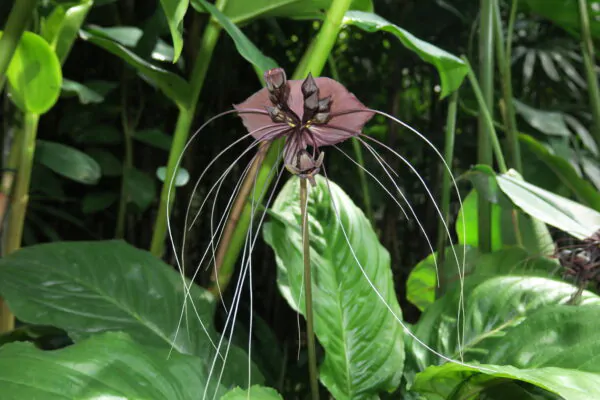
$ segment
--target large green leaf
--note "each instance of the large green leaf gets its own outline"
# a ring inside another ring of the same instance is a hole
[[[81,0],[76,4],[60,4],[55,6],[51,14],[43,20],[42,29],[42,35],[54,50],[62,65],[67,57],[82,25],[89,11],[93,5],[93,0]]]
[[[92,158],[86,154],[74,148],[58,143],[41,140],[37,140],[35,156],[37,162],[44,165],[55,172],[61,175],[78,182],[86,184],[96,184],[101,176],[101,169],[98,163]]]
[[[315,19],[324,17],[324,10],[328,9],[332,2],[331,0],[256,0],[252,1],[242,0],[230,0],[226,3],[224,14],[228,16],[234,24],[238,24],[243,23],[255,18],[284,17],[298,19]],[[373,12],[373,5],[371,0],[352,0],[349,9],[369,12]]]
[[[316,335],[325,350],[325,359],[320,369],[320,378],[335,398],[367,398],[381,391],[392,390],[399,386],[404,360],[403,337],[402,327],[396,318],[402,315],[396,298],[391,274],[389,254],[380,243],[368,220],[363,213],[338,186],[317,175],[316,186],[310,188],[308,204],[313,294],[313,305]],[[275,251],[278,268],[278,283],[280,290],[288,302],[294,309],[304,313],[304,300],[301,287],[303,280],[303,265],[301,237],[299,229],[301,219],[299,207],[299,178],[292,178],[283,188],[273,206],[272,213],[276,216],[264,229],[265,240]],[[369,280],[380,293],[381,299],[376,293]]]
[[[562,157],[553,154],[539,142],[529,135],[520,135],[519,138],[521,143],[525,146],[541,160],[547,165],[549,169],[557,175],[563,184],[569,188],[582,203],[600,212],[600,194],[591,184],[580,177],[570,163]]]
[[[240,55],[258,69],[261,73],[267,70],[277,67],[277,63],[272,59],[264,55],[244,34],[231,20],[214,6],[206,1],[204,0],[191,0],[194,7],[208,11],[212,16],[223,28],[233,40]]]
[[[582,239],[588,238],[600,228],[600,213],[592,209],[523,181],[512,169],[509,173],[498,176],[497,181],[502,191],[519,207],[526,213],[546,223],[562,230],[577,238]]]
[[[563,113],[552,111],[539,110],[529,106],[513,98],[513,102],[516,112],[532,127],[547,135],[570,137],[571,133],[567,125]]]
[[[597,384],[600,380],[600,342],[595,338],[600,325],[600,305],[597,298],[589,300],[591,304],[579,307],[561,305],[546,307],[530,315],[521,323],[495,333],[480,344],[480,351],[472,354],[475,359],[483,362],[479,370],[453,364],[447,364],[441,367],[431,367],[417,375],[413,389],[423,393],[434,394],[430,398],[446,398],[451,393],[456,393],[467,381],[471,387],[470,393],[477,394],[476,387],[483,388],[501,380],[498,378],[509,378],[531,383],[557,394],[566,399],[580,400],[600,397],[600,388]]]
[[[164,12],[167,20],[173,41],[174,51],[175,49],[173,62],[176,62],[180,56],[183,46],[183,40],[182,36],[183,28],[183,21],[189,5],[189,0],[160,0]]]
[[[493,353],[499,350],[500,343],[494,339],[500,337],[507,337],[511,328],[528,321],[529,317],[545,307],[567,302],[578,289],[570,284],[540,277],[507,276],[494,277],[483,281],[466,281],[464,337],[457,321],[459,306],[460,288],[456,288],[429,307],[415,326],[413,332],[425,343],[442,354],[456,360],[460,358],[459,333],[463,344],[462,351],[466,362],[476,361],[487,364]],[[445,362],[413,340],[408,343],[418,372],[431,365],[435,365]],[[582,304],[595,304],[596,309],[600,311],[600,297],[589,292],[584,292],[582,296]],[[521,345],[526,347],[528,338],[521,337]],[[531,339],[539,344],[539,338]],[[530,352],[530,358],[535,356]]]
[[[348,11],[344,18],[344,24],[356,26],[368,32],[386,31],[392,34],[398,38],[405,47],[414,52],[424,61],[434,65],[438,71],[441,81],[441,96],[442,98],[450,94],[459,88],[463,81],[467,73],[468,69],[464,62],[459,58],[435,46],[416,37],[405,30],[376,14],[358,11]]]
[[[103,33],[90,29],[80,31],[80,35],[83,39],[101,47],[120,58],[136,69],[140,73],[152,84],[162,90],[165,95],[181,107],[187,108],[191,100],[191,91],[188,83],[181,77],[173,73],[158,67],[148,62],[140,57],[130,50],[115,42],[104,37]]]
[[[283,398],[275,390],[270,388],[258,386],[253,386],[247,390],[243,390],[239,388],[234,389],[226,393],[220,400],[245,400],[249,399],[256,400],[280,400]]]
[[[75,342],[102,331],[125,331],[141,343],[164,347],[172,347],[179,352],[205,356],[207,348],[211,347],[206,331],[213,337],[215,333],[212,322],[214,299],[209,293],[194,285],[191,289],[191,298],[188,302],[188,316],[180,321],[184,295],[181,277],[172,268],[150,254],[119,241],[100,241],[96,242],[63,242],[27,247],[0,260],[0,292],[18,318],[25,322],[49,325],[63,328]],[[206,329],[202,327],[191,306],[192,299]]]
[[[30,32],[24,32],[7,69],[6,74],[9,84],[9,92],[11,100],[23,111],[35,114],[42,114],[48,111],[58,99],[61,91],[62,73],[60,63],[54,51],[42,37]]]
[[[522,4],[526,4],[532,12],[550,20],[554,23],[560,26],[569,32],[579,37],[581,33],[580,26],[580,17],[578,0],[523,0]],[[600,6],[597,0],[587,1],[591,35],[596,39],[600,39]]]
[[[98,399],[195,400],[201,398],[207,381],[207,377],[201,358],[175,353],[169,354],[168,349],[160,349],[139,344],[123,333],[104,333],[90,338],[60,350],[50,351],[39,350],[29,343],[15,343],[6,345],[0,348],[0,381],[2,381],[2,399],[7,400],[40,399],[49,400],[80,399]],[[212,381],[209,394],[216,389]],[[219,387],[218,392],[223,393],[225,388]]]

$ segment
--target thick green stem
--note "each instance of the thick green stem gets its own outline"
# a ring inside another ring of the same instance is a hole
[[[511,166],[521,173],[522,171],[522,164],[520,152],[519,136],[513,100],[511,64],[512,38],[512,33],[518,4],[518,0],[513,0],[512,4],[510,17],[508,26],[506,48],[504,43],[499,5],[499,1],[495,0],[494,5],[494,14],[495,38],[497,62],[501,80],[503,98],[500,104],[509,146]]]
[[[312,303],[312,288],[311,273],[310,250],[307,208],[307,182],[305,178],[300,178],[300,198],[303,252],[304,270],[305,313],[307,324],[307,338],[309,365],[309,373],[312,398],[318,400],[319,396],[316,353],[314,329]]]
[[[468,67],[468,77],[477,100],[480,110],[480,114],[486,127],[486,131],[489,136],[489,140],[497,161],[499,169],[501,173],[506,173],[508,169],[506,164],[500,144],[494,125],[491,115],[486,105],[483,94],[476,77],[467,58],[463,55],[462,59]],[[488,165],[491,165],[491,159]]]
[[[35,8],[37,0],[19,0],[14,3],[6,23],[0,42],[0,92],[2,91],[6,76],[6,71],[8,67],[22,35],[32,14],[32,12]]]
[[[39,115],[27,113],[24,116],[24,125],[19,146],[20,152],[17,171],[17,177],[12,195],[10,215],[8,222],[5,247],[4,248],[5,254],[9,254],[19,249],[21,245],[23,230],[29,195],[30,180],[31,176]],[[7,309],[3,302],[2,309],[2,314],[0,320],[0,332],[5,332],[14,328],[14,318],[11,313],[7,313]]]
[[[593,135],[597,144],[600,146],[600,90],[597,75],[595,69],[595,62],[594,45],[590,30],[587,0],[579,0],[580,21],[582,40],[581,44],[588,87],[590,106],[593,118]]]
[[[438,227],[437,246],[438,284],[438,293],[443,293],[445,286],[445,272],[443,268],[447,235],[445,228],[447,226],[450,212],[450,200],[452,188],[451,177],[449,173],[444,173],[442,180],[442,189],[441,210],[443,218],[439,220]],[[458,91],[455,91],[450,98],[448,106],[448,111],[445,130],[445,135],[444,158],[447,165],[451,167],[453,163],[453,159],[455,138],[455,130],[458,99]]]
[[[150,249],[153,254],[159,257],[163,256],[167,225],[170,208],[175,198],[173,177],[177,174],[177,163],[188,139],[200,93],[202,89],[211,59],[221,31],[220,25],[211,19],[206,26],[190,77],[190,83],[192,94],[192,99],[189,107],[180,107],[172,144],[169,155],[165,179],[162,188],[158,213],[156,220]],[[219,10],[223,10],[227,0],[218,0],[215,5]]]
[[[320,31],[310,46],[291,79],[302,79],[310,72],[316,76],[320,74],[337,39],[338,33],[341,27],[343,18],[350,5],[351,0],[333,0]],[[222,240],[218,247],[217,258],[223,261],[216,264],[216,271],[210,291],[217,292],[215,283],[218,279],[219,285],[222,291],[228,285],[250,224],[252,211],[251,206],[247,201],[247,197],[237,196],[234,207],[243,203],[243,211],[238,215],[231,213],[225,229],[234,231],[229,241]],[[258,166],[259,172],[256,181],[256,187],[265,188],[269,186],[273,177],[270,171],[278,161],[279,152],[284,142],[280,139],[272,143],[263,162],[255,161],[253,168]],[[254,176],[249,174],[245,180],[253,180]]]
[[[493,109],[494,58],[493,53],[493,0],[480,0],[480,20],[479,43],[479,79],[481,83],[483,104],[490,113]],[[478,203],[478,223],[479,247],[484,252],[489,252],[491,249],[491,207],[488,201],[481,196]],[[492,151],[489,138],[490,134],[483,116],[480,114],[478,125],[478,163],[492,165]]]

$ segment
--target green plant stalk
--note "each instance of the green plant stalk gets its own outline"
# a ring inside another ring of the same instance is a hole
[[[500,103],[507,136],[509,145],[511,166],[522,174],[522,163],[520,151],[519,134],[516,119],[516,115],[513,102],[512,78],[511,67],[512,36],[518,3],[518,0],[513,0],[508,26],[506,48],[504,44],[499,5],[499,0],[494,0],[494,19],[495,33],[496,55],[502,86],[503,99]]]
[[[343,18],[350,5],[351,0],[333,0],[320,31],[304,55],[291,79],[303,79],[310,72],[314,75],[319,75],[326,63],[328,56],[336,42],[338,33],[341,27]],[[233,273],[234,268],[250,225],[252,210],[251,204],[247,202],[247,196],[238,196],[235,201],[234,208],[239,204],[245,205],[240,215],[231,214],[225,228],[225,234],[229,229],[233,232],[230,240],[222,240],[217,251],[217,259],[223,262],[217,262],[216,272],[213,276],[210,289],[213,293],[217,292],[216,282],[218,281],[220,289],[224,290],[227,286]],[[269,174],[278,161],[278,153],[284,141],[281,139],[274,142],[268,147],[268,151],[263,162],[255,162],[254,167],[260,168],[256,180],[256,187],[264,188],[270,185],[273,177]],[[245,180],[254,179],[254,175],[248,174]]]
[[[468,60],[464,55],[460,58],[464,61],[468,68],[468,77],[471,84],[479,106],[483,121],[486,127],[486,131],[489,135],[489,139],[501,173],[506,173],[508,170],[500,144],[494,125],[493,120],[485,102],[484,96],[478,82],[474,72]],[[488,165],[491,165],[491,161]]]
[[[316,353],[314,329],[314,324],[312,306],[312,289],[311,272],[310,249],[307,208],[307,182],[306,178],[300,178],[300,198],[302,234],[303,251],[304,273],[305,310],[307,325],[307,337],[309,368],[309,373],[312,398],[318,400],[319,396]]]
[[[117,223],[115,237],[119,239],[124,238],[127,212],[127,205],[129,201],[129,196],[127,192],[127,181],[129,173],[133,167],[133,133],[129,124],[126,105],[125,103],[127,100],[126,94],[124,91],[123,100],[122,121],[122,125],[124,140],[125,151],[121,182],[121,195],[119,201],[119,206],[117,218]],[[123,81],[123,89],[125,92],[127,84]]]
[[[480,0],[480,21],[479,44],[479,77],[482,89],[482,103],[485,108],[491,112],[493,108],[494,59],[493,54],[493,0]],[[478,202],[478,238],[479,248],[484,252],[491,252],[491,205],[481,195]],[[483,164],[492,165],[492,152],[490,144],[490,135],[484,116],[480,115],[478,122],[478,163]]]
[[[374,225],[374,219],[371,200],[366,177],[364,159],[362,150],[359,140],[353,137],[351,140],[353,149],[356,158],[356,162],[361,166],[357,170],[363,194],[363,199],[367,216],[372,225]],[[337,67],[331,54],[328,58],[329,66],[331,70],[332,78],[339,82],[340,79]]]
[[[39,115],[29,113],[25,113],[24,118],[24,125],[19,146],[20,152],[17,171],[18,171],[12,196],[10,214],[8,222],[5,249],[5,254],[9,254],[19,249],[21,245],[24,224],[27,206],[29,198],[29,191],[31,174],[35,149],[35,144]],[[5,332],[14,328],[14,318],[11,313],[6,313],[7,309],[3,302],[2,311],[2,315],[0,319],[0,332]]]
[[[172,144],[169,155],[164,183],[162,187],[158,212],[155,223],[150,249],[151,253],[160,258],[164,252],[165,239],[167,231],[167,220],[171,206],[175,197],[175,184],[170,184],[177,172],[177,163],[188,139],[200,93],[202,89],[211,59],[221,31],[220,25],[215,21],[211,19],[207,24],[200,44],[200,48],[196,56],[190,79],[190,85],[192,93],[192,98],[189,107],[180,107]],[[218,0],[215,5],[222,12],[228,0]]]
[[[591,35],[590,28],[587,0],[579,0],[579,8],[582,40],[581,44],[588,87],[590,106],[593,118],[593,136],[598,146],[600,146],[600,90],[595,69],[595,58],[594,43]]]
[[[0,42],[0,93],[3,89],[6,77],[6,72],[23,33],[36,6],[37,0],[21,0],[15,1],[7,20]]]
[[[445,284],[445,271],[443,271],[443,266],[445,253],[446,241],[447,237],[444,222],[448,223],[450,211],[450,200],[452,188],[450,173],[444,173],[442,180],[442,190],[441,209],[443,220],[441,217],[438,223],[437,238],[437,246],[438,286],[437,291],[440,296],[444,292]],[[458,95],[458,90],[451,94],[449,101],[445,132],[444,159],[447,165],[451,167],[453,163],[455,136],[456,117],[457,113]]]

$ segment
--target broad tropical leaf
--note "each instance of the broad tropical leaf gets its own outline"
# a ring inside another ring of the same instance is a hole
[[[101,176],[101,170],[100,166],[93,158],[82,152],[74,148],[58,143],[41,140],[37,140],[35,156],[37,162],[44,165],[58,174],[78,182],[86,184],[96,184]]]
[[[253,400],[280,400],[283,398],[275,390],[270,388],[258,386],[252,386],[251,388],[244,390],[237,388],[230,391],[225,394],[220,400],[246,400],[249,398]]]

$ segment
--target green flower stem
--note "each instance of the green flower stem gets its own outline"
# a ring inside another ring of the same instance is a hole
[[[315,341],[312,306],[312,289],[311,272],[310,249],[307,208],[307,180],[304,178],[300,178],[300,199],[303,252],[304,271],[305,312],[307,324],[307,338],[309,366],[309,372],[311,391],[311,399],[315,400],[319,400],[319,393]]]
[[[211,59],[221,31],[220,25],[211,19],[206,26],[190,77],[190,84],[192,92],[192,98],[189,107],[180,107],[172,144],[169,155],[165,178],[162,188],[158,212],[155,224],[150,250],[153,254],[159,257],[163,256],[167,226],[167,221],[170,207],[174,201],[175,195],[173,178],[177,172],[177,163],[188,139],[200,93],[202,89]],[[218,0],[215,5],[222,12],[228,0]]]
[[[479,105],[482,118],[486,128],[486,132],[488,132],[494,154],[495,154],[499,169],[501,173],[506,173],[508,169],[504,158],[498,137],[494,125],[491,115],[486,105],[483,94],[476,77],[467,58],[463,56],[460,58],[464,61],[468,68],[468,77]],[[491,159],[489,164],[487,165],[491,165]]]
[[[364,159],[362,149],[359,140],[353,137],[351,140],[353,149],[356,158],[356,162],[363,168],[359,167],[357,170],[363,194],[363,198],[366,214],[370,222],[374,227],[374,219],[371,200],[367,182]],[[330,55],[328,59],[329,66],[331,70],[332,78],[339,82],[340,80],[336,64],[334,58]]]
[[[24,118],[24,125],[19,146],[20,152],[17,170],[17,177],[12,195],[11,205],[11,209],[7,228],[6,241],[4,249],[5,254],[9,254],[19,249],[21,245],[24,224],[27,206],[29,198],[29,191],[31,174],[35,149],[35,143],[39,116],[35,114],[25,113]],[[14,329],[14,319],[11,313],[5,313],[6,308],[3,303],[2,311],[2,315],[0,319],[0,332]]]
[[[481,83],[481,92],[483,103],[480,103],[480,107],[484,106],[489,112],[493,112],[494,66],[493,43],[493,7],[492,0],[480,0],[479,49],[479,79]],[[480,249],[484,252],[489,252],[491,248],[491,205],[480,195],[478,203],[478,240]],[[478,164],[484,164],[491,165],[493,157],[490,142],[490,134],[484,116],[480,114],[478,122]]]
[[[511,64],[512,40],[512,36],[518,3],[518,0],[513,0],[511,10],[507,33],[506,48],[504,44],[499,5],[499,0],[494,0],[494,19],[495,33],[496,55],[498,62],[498,67],[502,84],[502,89],[503,99],[501,103],[502,116],[506,127],[506,132],[508,140],[511,159],[511,166],[521,173],[522,171],[522,162],[520,152],[519,136],[513,100]]]
[[[442,189],[441,210],[443,219],[440,218],[438,223],[437,240],[437,253],[438,277],[439,282],[438,293],[443,293],[445,285],[445,271],[443,271],[443,267],[445,252],[446,241],[447,237],[444,222],[447,222],[450,214],[450,198],[452,189],[451,184],[451,177],[448,173],[444,173],[442,181]],[[458,99],[458,91],[455,91],[450,98],[448,106],[448,111],[445,130],[445,135],[444,158],[447,165],[451,168],[453,161],[455,137],[455,130]]]
[[[129,195],[127,192],[127,183],[128,175],[133,167],[133,130],[129,118],[127,110],[128,95],[127,93],[128,83],[127,81],[128,73],[124,72],[122,78],[122,90],[121,94],[122,102],[121,118],[123,133],[125,151],[121,181],[121,193],[119,201],[119,207],[117,217],[117,221],[115,237],[121,239],[125,237],[125,232],[127,212],[127,206],[129,199]]]
[[[8,67],[22,35],[36,6],[37,0],[20,0],[15,2],[8,17],[0,42],[0,93],[2,90],[5,82],[6,74]]]
[[[301,60],[299,65],[291,79],[303,79],[310,72],[314,75],[319,75],[326,63],[328,56],[336,42],[338,33],[342,25],[343,18],[350,5],[351,0],[333,0],[320,31]],[[234,207],[238,207],[238,204],[243,204],[243,211],[238,215],[231,213],[225,228],[225,232],[232,230],[231,240],[222,240],[217,251],[217,258],[223,261],[217,264],[210,290],[214,293],[218,291],[216,283],[218,280],[220,289],[224,290],[229,282],[250,225],[252,211],[251,206],[247,201],[247,196],[238,196],[235,201]],[[259,168],[255,187],[264,188],[271,184],[272,178],[270,171],[278,161],[279,150],[283,144],[283,139],[274,142],[268,147],[268,151],[263,162],[256,161],[252,168]],[[246,180],[254,180],[254,175],[248,174]]]
[[[587,0],[579,0],[580,21],[582,40],[581,44],[588,85],[589,97],[590,105],[593,118],[593,135],[596,142],[600,147],[600,90],[595,69],[595,58],[594,43],[591,35],[590,28]]]

